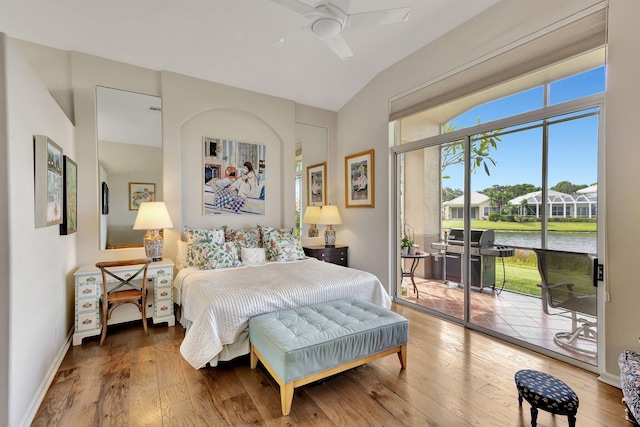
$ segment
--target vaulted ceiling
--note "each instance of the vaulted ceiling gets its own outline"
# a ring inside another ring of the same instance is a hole
[[[84,0],[3,0],[0,10],[0,31],[12,37],[60,49],[78,51],[156,70],[165,70],[293,100],[299,103],[337,111],[378,73],[494,4],[499,0],[351,0],[334,0],[337,4],[346,5],[346,14],[405,7],[412,9],[406,22],[365,29],[344,34],[344,38],[354,55],[345,61],[341,59],[311,32],[298,32],[310,19],[278,3],[292,3],[292,0],[139,0],[88,1]],[[309,6],[316,7],[324,1],[300,0]],[[284,36],[287,41],[279,47],[274,47]]]

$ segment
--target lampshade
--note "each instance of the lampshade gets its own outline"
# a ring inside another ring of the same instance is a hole
[[[321,213],[322,207],[318,206],[307,206],[304,213],[302,221],[303,224],[317,224]]]
[[[322,207],[320,215],[317,224],[329,225],[342,224],[341,218],[338,210],[337,206],[333,205],[326,205]]]
[[[154,230],[168,228],[172,228],[173,225],[166,206],[164,202],[145,202],[140,204],[137,216],[133,228],[135,230]]]
[[[164,202],[145,202],[140,204],[133,230],[145,229],[147,231],[144,237],[144,244],[146,256],[150,258],[154,261],[160,261],[163,250],[163,236],[159,230],[173,227],[173,225],[166,206]]]

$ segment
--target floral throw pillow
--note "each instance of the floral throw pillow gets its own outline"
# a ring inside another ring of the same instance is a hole
[[[257,248],[262,247],[260,236],[260,232],[258,228],[251,228],[253,229],[241,230],[235,230],[227,229],[225,232],[225,240],[229,242],[230,241],[235,243],[238,247],[239,254],[241,260],[241,248]]]
[[[191,249],[193,262],[201,269],[216,269],[233,267],[237,267],[242,265],[237,255],[238,251],[237,246],[232,242],[225,242],[221,244],[213,243],[202,243],[193,245]]]
[[[213,229],[202,229],[185,226],[184,229],[184,234],[188,249],[187,250],[187,255],[186,266],[196,266],[199,264],[193,260],[193,246],[204,243],[223,244],[225,243],[225,232],[226,226],[221,228]]]
[[[286,262],[298,260],[307,258],[306,257],[299,238],[295,236],[276,233],[272,233],[269,242],[267,249],[267,256],[270,261],[279,262]]]
[[[258,224],[258,228],[260,232],[261,238],[262,246],[268,250],[271,236],[275,234],[282,237],[287,236],[294,236],[295,234],[293,228],[283,228],[277,229],[269,226],[259,225]]]

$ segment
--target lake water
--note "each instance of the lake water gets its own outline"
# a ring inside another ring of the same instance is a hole
[[[595,232],[567,233],[549,232],[548,237],[548,249],[559,250],[597,254],[597,235]],[[527,232],[495,231],[495,244],[516,247],[528,248],[539,247],[541,242],[539,232]]]

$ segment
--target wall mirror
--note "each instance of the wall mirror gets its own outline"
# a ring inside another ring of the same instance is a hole
[[[144,201],[162,201],[162,124],[161,97],[154,96],[105,87],[96,86],[97,111],[98,179],[96,187],[99,194],[100,205],[99,249],[113,249],[143,246],[143,237],[146,230],[132,230],[139,204]]]

